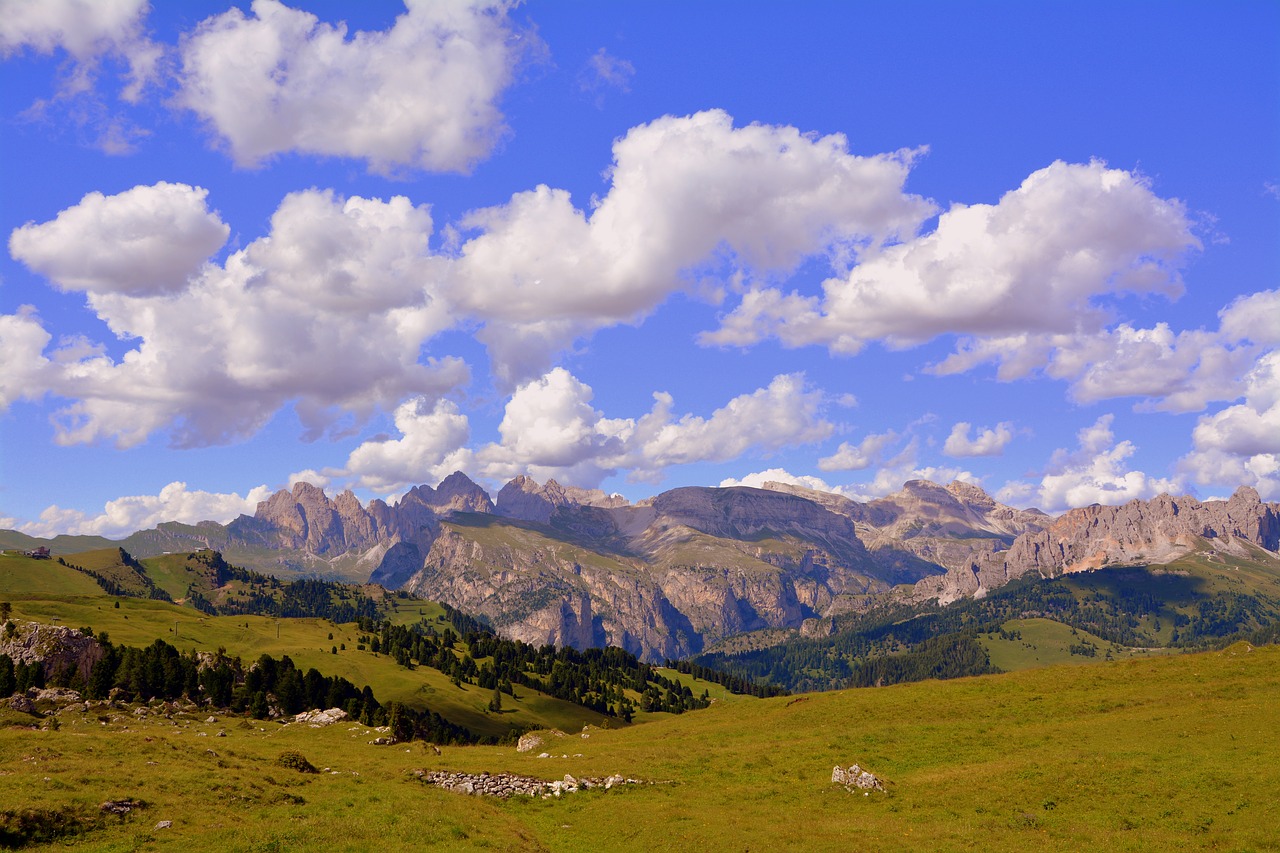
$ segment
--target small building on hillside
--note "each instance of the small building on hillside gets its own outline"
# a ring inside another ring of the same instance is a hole
[[[38,547],[24,552],[24,556],[34,559],[50,559],[51,555],[49,549],[43,545]]]

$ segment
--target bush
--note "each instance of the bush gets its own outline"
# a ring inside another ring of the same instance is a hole
[[[276,760],[278,765],[304,773],[317,773],[318,771],[305,757],[303,754],[295,750],[286,750],[280,754]]]

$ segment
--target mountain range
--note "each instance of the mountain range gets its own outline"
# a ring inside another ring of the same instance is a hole
[[[1163,563],[1197,552],[1222,560],[1245,557],[1280,558],[1280,504],[1263,502],[1255,490],[1243,486],[1226,501],[1164,496],[1115,507],[1092,505],[1057,516],[1002,505],[974,484],[912,481],[888,497],[865,502],[787,484],[767,483],[764,488],[683,487],[633,504],[618,496],[517,476],[493,497],[462,473],[454,473],[435,487],[417,486],[392,505],[378,499],[363,505],[349,490],[332,499],[316,486],[297,482],[226,525],[165,523],[116,543],[89,537],[36,538],[0,530],[0,547],[48,546],[56,554],[118,544],[139,558],[206,547],[221,551],[230,562],[270,573],[374,582],[482,615],[506,636],[534,643],[589,647],[614,644],[650,660],[691,656],[726,638],[764,629],[796,629],[810,637],[832,630],[833,618],[890,603],[923,606],[979,598],[1022,576],[1049,577],[1119,565]]]

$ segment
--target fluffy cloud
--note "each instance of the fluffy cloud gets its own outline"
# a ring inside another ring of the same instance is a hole
[[[31,248],[30,263],[44,263],[75,276],[73,285],[88,291],[89,305],[118,337],[138,343],[117,361],[91,349],[40,371],[46,391],[74,401],[57,414],[57,440],[63,444],[111,440],[121,447],[138,444],[154,432],[166,429],[177,447],[227,442],[251,435],[285,404],[293,403],[310,436],[319,435],[346,414],[360,418],[416,395],[437,395],[468,380],[468,370],[458,358],[421,359],[423,343],[454,322],[445,304],[430,293],[428,285],[442,276],[442,262],[426,249],[433,225],[428,211],[399,196],[387,201],[340,197],[314,190],[286,196],[272,218],[271,233],[230,256],[222,266],[207,264],[195,275],[179,278],[221,230],[215,218],[197,215],[203,191],[162,186],[103,199],[95,197],[14,239],[20,253]],[[186,201],[178,206],[186,214],[163,222],[159,216],[138,215],[150,230],[146,245],[164,246],[167,238],[177,248],[156,250],[174,277],[167,280],[140,268],[142,259],[129,253],[114,265],[89,261],[57,261],[54,249],[60,239],[73,254],[75,230],[58,227],[58,223],[84,221],[91,248],[103,239],[101,209],[135,210],[139,198],[151,201],[173,195]],[[28,352],[34,342],[29,318],[21,325]],[[23,361],[34,371],[43,355],[35,352]]]
[[[573,206],[568,193],[543,186],[514,196],[507,204],[474,212],[461,225],[481,232],[462,247],[458,263],[456,300],[470,313],[486,320],[480,336],[496,356],[498,373],[514,385],[546,370],[553,352],[595,329],[642,318],[674,292],[693,287],[695,269],[728,257],[762,275],[786,271],[814,253],[847,254],[859,248],[911,233],[934,210],[928,202],[902,192],[912,157],[911,152],[865,157],[850,155],[844,135],[813,138],[792,127],[757,125],[736,128],[726,112],[715,110],[684,117],[668,116],[633,129],[615,143],[610,189],[589,214]]]
[[[880,434],[869,434],[857,446],[846,442],[841,442],[835,454],[819,459],[818,466],[821,471],[863,470],[879,463],[886,448],[897,441],[899,437],[893,430]]]
[[[1146,329],[1123,323],[1113,328],[1075,334],[1028,334],[964,340],[955,352],[930,369],[938,375],[956,374],[989,362],[998,364],[997,377],[1004,381],[1021,378],[1043,367],[1046,375],[1069,382],[1072,398],[1083,403],[1128,396],[1139,397],[1138,410],[1178,412],[1200,411],[1213,402],[1234,400],[1244,393],[1245,375],[1262,352],[1280,343],[1280,289],[1240,296],[1219,312],[1219,329],[1174,332],[1165,322]]]
[[[794,475],[785,469],[777,468],[772,468],[761,471],[750,473],[740,478],[726,478],[718,484],[722,488],[741,486],[763,489],[768,483],[781,483],[798,486],[816,491],[835,492],[834,488],[818,477],[806,475]]]
[[[655,394],[656,404],[651,412],[638,422],[627,462],[638,478],[671,465],[733,459],[750,450],[768,453],[785,447],[822,441],[834,433],[834,426],[820,415],[824,397],[821,391],[808,389],[802,373],[776,376],[767,387],[734,398],[707,418],[687,414],[675,421],[670,414],[673,401],[668,393]]]
[[[86,291],[89,306],[118,337],[138,344],[117,361],[90,347],[78,358],[65,358],[27,397],[49,392],[73,401],[57,415],[58,441],[70,443],[110,440],[127,447],[165,429],[178,447],[232,441],[254,433],[281,407],[292,403],[312,438],[347,416],[362,417],[418,396],[433,397],[467,379],[466,367],[455,358],[420,363],[423,349],[438,333],[464,324],[478,330],[500,383],[511,390],[549,372],[555,354],[600,328],[644,317],[675,291],[696,288],[697,269],[732,261],[763,275],[785,272],[816,252],[844,256],[911,232],[932,205],[902,191],[912,155],[854,156],[843,136],[812,137],[794,128],[758,125],[736,128],[728,114],[714,111],[681,118],[669,117],[635,128],[615,144],[611,189],[589,215],[573,207],[567,193],[545,187],[514,195],[508,204],[473,212],[460,223],[470,239],[450,227],[444,255],[430,251],[433,223],[428,209],[399,196],[383,202],[313,190],[287,195],[272,218],[270,231],[218,265],[205,262],[229,233],[200,188],[163,183],[110,196],[92,193],[48,223],[30,223],[11,234],[12,254],[65,288]],[[655,428],[655,465],[680,464],[667,429]],[[50,359],[29,336],[23,343],[28,367]],[[267,3],[258,12],[290,18],[292,11]],[[706,444],[713,427],[693,439]]]
[[[426,398],[417,397],[402,404],[395,410],[394,423],[402,438],[370,440],[360,445],[348,457],[345,474],[354,478],[359,486],[384,494],[404,490],[415,484],[439,481],[454,471],[470,468],[471,453],[465,447],[470,438],[469,420],[452,401],[438,400],[432,405]]]
[[[348,33],[345,24],[326,24],[313,15],[272,0],[254,0],[250,16],[235,8],[202,22],[183,42],[180,103],[203,118],[223,140],[238,163],[249,166],[273,155],[289,151],[364,159],[375,172],[388,173],[404,167],[438,171],[465,171],[487,155],[505,130],[496,101],[511,80],[519,39],[506,15],[508,4],[497,0],[406,0],[407,9],[387,31]]]
[[[1180,462],[1180,467],[1202,485],[1232,486],[1244,483],[1253,485],[1267,498],[1280,496],[1280,351],[1274,350],[1262,355],[1247,376],[1244,402],[1201,417],[1193,432],[1194,450]]]
[[[865,501],[883,497],[899,490],[906,481],[922,479],[940,483],[946,483],[956,480],[978,484],[981,479],[970,472],[957,467],[921,465],[919,459],[920,441],[914,435],[899,452],[876,468],[872,481],[839,486],[835,491],[854,500]]]
[[[4,353],[3,370],[0,370],[0,413],[17,399],[37,399],[43,396],[54,379],[55,366],[43,353],[52,338],[40,323],[32,307],[25,306],[13,315],[0,315],[0,352]]]
[[[971,424],[967,422],[958,422],[954,426],[943,447],[943,453],[953,457],[974,457],[999,456],[1013,437],[1013,428],[1011,422],[1001,422],[994,428],[979,428],[977,435],[970,439]]]
[[[146,0],[0,0],[0,53],[7,55],[25,48],[48,54],[62,48],[81,64],[78,86],[85,85],[84,76],[93,70],[84,64],[104,54],[113,54],[123,57],[130,65],[130,81],[123,94],[127,100],[136,100],[153,71],[161,51],[142,35],[142,23],[150,7]]]
[[[1099,299],[1119,293],[1154,293],[1176,298],[1183,289],[1177,266],[1188,251],[1199,246],[1181,203],[1156,197],[1141,177],[1094,162],[1086,165],[1057,162],[1030,175],[1017,190],[1009,192],[995,205],[955,205],[942,214],[933,233],[884,248],[854,266],[847,277],[826,280],[822,299],[766,289],[751,291],[705,342],[744,345],[774,335],[789,347],[821,343],[836,352],[855,353],[869,340],[883,340],[894,346],[912,345],[948,333],[1000,338],[1030,332],[1067,334],[1102,325],[1107,315]]]
[[[396,425],[402,438],[365,442],[351,454],[345,474],[378,491],[393,491],[409,484],[437,479],[456,469],[475,471],[480,477],[500,482],[520,474],[594,488],[606,477],[621,471],[629,471],[633,479],[659,480],[668,466],[733,459],[750,452],[767,454],[793,445],[812,443],[828,437],[835,428],[821,416],[822,392],[806,387],[803,375],[780,375],[765,387],[733,398],[706,418],[688,413],[678,418],[672,415],[673,399],[667,393],[656,393],[653,409],[640,418],[607,418],[592,406],[593,389],[562,368],[520,386],[509,399],[499,428],[500,440],[475,449],[467,448],[468,422],[451,402],[439,402],[428,412],[421,401],[411,401],[396,411]]]
[[[614,420],[602,417],[590,404],[593,394],[591,389],[562,368],[557,368],[545,376],[519,388],[507,403],[504,416],[499,426],[504,453],[542,468],[566,468],[589,458],[615,455],[621,448],[621,436],[633,431],[634,423],[628,420]]]
[[[138,186],[111,197],[95,191],[85,195],[77,205],[61,211],[54,220],[41,224],[29,223],[13,231],[8,242],[11,255],[65,289],[139,296],[154,295],[185,288],[188,279],[226,242],[230,228],[206,206],[207,189],[162,182],[152,186]]]
[[[1138,448],[1129,440],[1117,442],[1111,427],[1114,417],[1108,413],[1078,433],[1079,446],[1075,451],[1059,450],[1054,453],[1047,470],[1038,484],[1011,482],[997,493],[997,498],[1005,502],[1036,506],[1051,513],[1092,504],[1118,505],[1133,499],[1147,499],[1164,492],[1177,492],[1182,489],[1179,480],[1151,477],[1143,472],[1129,469],[1127,461]]]
[[[254,487],[243,497],[236,493],[215,493],[188,489],[185,482],[175,481],[164,487],[158,495],[126,496],[107,502],[101,513],[93,515],[52,505],[42,512],[39,521],[20,526],[23,532],[36,536],[50,536],[62,534],[122,537],[140,529],[150,528],[162,522],[175,521],[191,524],[206,520],[226,523],[241,514],[253,514],[259,502],[267,499],[272,491],[265,485]]]

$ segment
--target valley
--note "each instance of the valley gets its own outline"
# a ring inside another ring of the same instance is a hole
[[[523,479],[489,508],[457,475],[445,492],[420,490],[414,501],[442,503],[409,538],[344,551],[337,563],[371,565],[367,553],[382,553],[371,582],[345,583],[297,569],[266,575],[208,547],[137,557],[119,543],[36,558],[13,551],[0,555],[0,598],[10,622],[0,648],[20,657],[28,636],[64,638],[47,645],[38,686],[27,663],[15,670],[25,699],[0,705],[0,749],[13,756],[1,776],[0,841],[33,849],[70,841],[87,849],[161,849],[198,843],[240,849],[366,849],[388,834],[422,849],[601,850],[707,847],[830,849],[854,834],[878,849],[1266,849],[1276,807],[1261,792],[1275,784],[1280,580],[1275,506],[1243,498],[1160,514],[1158,501],[1094,515],[1083,538],[1043,533],[1073,529],[1075,516],[1012,515],[969,487],[914,483],[879,506],[768,489],[680,490],[639,506]],[[221,705],[202,687],[165,693],[122,673],[95,681],[50,650],[72,638],[80,656],[154,653],[189,661],[191,685],[211,660],[231,663]],[[474,787],[505,772],[537,793],[500,800],[429,785],[440,776]],[[860,791],[832,783],[832,768],[856,763],[884,781],[884,790]],[[303,711],[326,704],[315,690],[348,697],[332,725],[312,725]],[[319,510],[296,501],[294,542],[306,543]],[[202,807],[209,777],[227,807]],[[1041,567],[1016,568],[1016,554],[1038,553]],[[280,672],[297,683],[263,681],[262,672]],[[299,499],[328,502],[321,492],[299,489]],[[1063,559],[1044,564],[1047,542]],[[273,561],[293,553],[276,540]]]
[[[386,844],[434,850],[548,850],[779,849],[838,849],[853,839],[880,850],[1115,850],[1270,849],[1280,812],[1270,792],[1280,786],[1279,649],[1241,644],[1213,652],[1040,669],[1005,675],[725,703],[651,724],[569,731],[547,758],[507,746],[443,747],[439,756],[420,743],[378,746],[369,727],[341,723],[321,728],[195,714],[138,718],[122,711],[63,712],[36,722],[0,711],[0,750],[7,758],[0,779],[0,813],[22,808],[51,824],[58,814],[94,827],[72,838],[84,850],[243,849],[368,849]],[[510,772],[549,780],[620,774],[643,783],[548,797],[491,799],[428,787],[414,773],[423,769],[476,773]],[[830,782],[833,767],[855,761],[886,780],[886,792],[851,792]],[[302,774],[277,762],[292,750],[323,772]],[[124,800],[145,804],[123,817],[101,814],[99,804]]]

